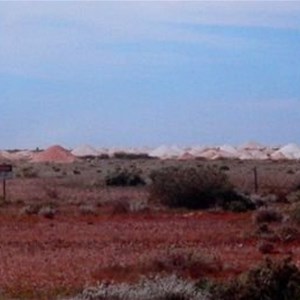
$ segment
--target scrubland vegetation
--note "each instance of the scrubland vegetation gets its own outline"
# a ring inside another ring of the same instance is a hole
[[[1,198],[0,213],[0,296],[4,299],[148,299],[162,300],[169,299],[245,300],[250,299],[300,300],[300,163],[296,161],[253,161],[221,160],[215,161],[195,160],[185,161],[146,159],[142,157],[126,157],[121,153],[113,159],[98,159],[88,158],[69,164],[37,163],[16,163],[14,167],[15,178],[7,182],[7,200]],[[254,183],[253,170],[256,166],[258,174],[258,187]]]

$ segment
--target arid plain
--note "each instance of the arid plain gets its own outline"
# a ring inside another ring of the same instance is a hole
[[[253,160],[221,159],[209,160],[198,158],[181,160],[173,159],[160,159],[118,154],[114,157],[83,157],[64,163],[21,160],[2,160],[12,164],[14,177],[6,182],[6,199],[1,198],[0,217],[0,286],[2,299],[52,299],[76,297],[86,286],[95,286],[98,282],[136,283],[142,275],[175,275],[193,281],[228,282],[261,263],[268,257],[277,262],[287,258],[300,268],[300,215],[295,214],[300,200],[300,163],[296,160]],[[225,175],[235,191],[247,196],[255,205],[255,209],[245,210],[233,206],[226,209],[216,205],[204,208],[169,207],[153,199],[151,173],[166,168],[184,169],[193,168],[210,168]],[[271,217],[260,216],[270,212]],[[257,174],[255,185],[254,168]]]

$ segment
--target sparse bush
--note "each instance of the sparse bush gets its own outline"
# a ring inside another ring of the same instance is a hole
[[[281,262],[272,262],[271,260],[267,259],[263,264],[242,275],[237,279],[226,284],[218,284],[210,288],[212,299],[217,300],[285,300],[300,300],[300,270],[293,264],[288,259]]]
[[[81,204],[79,207],[79,211],[81,215],[97,215],[97,207],[93,205],[89,204]]]
[[[223,265],[220,259],[215,255],[202,251],[179,249],[171,249],[167,251],[156,257],[151,259],[148,263],[148,268],[156,272],[161,272],[174,273],[178,275],[188,274],[191,278],[198,278],[208,273],[214,272],[219,272],[223,269]]]
[[[98,159],[104,159],[102,160],[106,159],[109,159],[110,158],[108,154],[100,154],[98,157]]]
[[[232,186],[229,182],[226,175],[218,170],[206,167],[194,168],[193,167],[185,168],[168,167],[154,172],[150,175],[152,182],[150,189],[150,200],[157,202],[172,208],[183,207],[191,209],[204,209],[216,206],[220,206],[226,209],[230,209],[230,203],[234,202],[243,202],[244,206],[241,204],[237,210],[243,210],[254,208],[254,204],[250,200],[235,192]]]
[[[128,198],[127,197],[123,197],[116,200],[112,201],[111,205],[112,207],[112,214],[126,214],[130,212],[130,203]]]
[[[51,199],[57,199],[59,198],[59,194],[56,188],[54,187],[44,186],[44,190],[47,197]]]
[[[266,241],[263,241],[259,242],[258,246],[258,250],[263,254],[269,254],[273,253],[275,248],[273,243]]]
[[[299,225],[300,225],[300,203],[295,203],[292,207],[290,213],[290,217],[292,221]]]
[[[220,171],[229,171],[230,170],[229,166],[225,165],[221,165],[223,166],[220,166],[219,170],[220,168]]]
[[[271,209],[262,209],[258,211],[257,212],[254,217],[255,224],[256,223],[264,223],[277,222],[281,222],[283,218],[282,214],[279,212],[275,210]]]
[[[145,185],[145,182],[140,173],[140,171],[134,168],[129,169],[125,168],[118,168],[113,171],[113,172],[108,174],[105,179],[106,185],[111,186],[134,186]]]
[[[57,213],[56,209],[50,206],[45,206],[41,208],[38,212],[39,215],[44,217],[46,218],[53,219],[56,213]]]
[[[101,283],[96,287],[87,288],[79,295],[74,300],[149,300],[209,300],[209,295],[197,288],[193,282],[181,279],[174,275],[165,277],[158,276],[147,278],[142,278],[138,283],[130,285],[126,283],[114,284]]]
[[[61,168],[57,166],[54,166],[52,167],[53,171],[57,173],[61,171]]]
[[[292,226],[289,225],[289,226],[286,225],[279,228],[277,233],[279,237],[282,242],[291,242],[295,241],[300,240],[300,233],[298,229],[296,227]]]
[[[22,214],[31,215],[38,214],[39,210],[40,210],[41,206],[40,204],[30,204],[25,206],[20,210],[20,214],[21,214],[24,215]]]
[[[291,192],[291,193],[287,195],[287,198],[288,202],[293,203],[300,202],[300,190],[296,190],[298,191]]]
[[[113,157],[117,159],[151,159],[151,157],[146,153],[131,153],[121,152],[117,152],[113,154]]]
[[[137,201],[132,201],[130,204],[130,211],[134,213],[137,212],[143,212],[148,211],[149,208],[148,203],[147,201],[139,200]]]
[[[27,166],[23,167],[20,171],[20,172],[19,176],[23,178],[37,178],[38,176],[38,172],[35,170],[33,166]]]
[[[234,200],[236,201],[230,201],[227,206],[226,209],[233,212],[244,212],[248,210],[249,210],[249,208],[246,201],[240,201]]]

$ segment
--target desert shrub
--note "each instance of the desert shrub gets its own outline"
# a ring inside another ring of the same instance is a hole
[[[227,210],[234,212],[244,212],[248,210],[249,210],[249,205],[251,205],[249,201],[249,204],[245,197],[245,200],[241,201],[243,199],[238,200],[230,201],[228,203],[224,208]]]
[[[44,186],[43,188],[47,197],[51,199],[57,199],[59,198],[59,194],[57,188],[48,186]]]
[[[105,178],[106,185],[111,186],[134,186],[145,185],[145,182],[140,173],[140,171],[134,168],[129,169],[125,168],[116,168],[113,172],[109,173]]]
[[[29,215],[33,215],[38,214],[40,209],[41,209],[41,205],[39,204],[31,204],[27,205],[22,208],[21,207],[20,214],[24,215],[22,214]]]
[[[200,290],[193,282],[181,279],[174,275],[165,277],[157,276],[148,278],[146,277],[142,278],[139,282],[130,285],[126,283],[113,284],[101,283],[95,287],[87,288],[79,295],[74,300],[149,300],[209,300],[209,295]]]
[[[225,165],[222,165],[222,167],[221,165],[219,169],[222,171],[229,171],[230,170],[229,166]]]
[[[112,214],[126,214],[130,212],[130,203],[128,198],[126,197],[122,197],[120,198],[115,200],[110,203],[110,204],[112,208]]]
[[[260,241],[257,248],[258,248],[259,251],[263,254],[270,254],[274,252],[275,248],[274,244],[268,241]]]
[[[87,204],[81,204],[79,207],[79,213],[82,215],[86,215],[84,216],[91,215],[89,216],[96,215],[97,215],[97,207],[95,205]]]
[[[255,232],[255,234],[256,236],[264,241],[273,242],[279,242],[281,239],[280,235],[270,228],[269,227],[267,223],[260,223],[259,222],[258,227]]]
[[[151,157],[146,153],[131,153],[121,152],[117,152],[113,154],[113,157],[117,159],[151,159]]]
[[[101,154],[97,157],[100,159],[104,159],[102,160],[106,159],[109,159],[110,158],[108,154],[102,153],[104,154]]]
[[[210,293],[211,291],[214,300],[283,300],[300,300],[300,270],[293,264],[288,259],[280,262],[273,262],[267,259],[263,264],[242,275],[237,279],[226,284],[218,284],[210,288]]]
[[[183,207],[193,209],[204,209],[216,206],[221,206],[226,209],[230,209],[230,204],[232,201],[245,202],[245,207],[249,208],[254,206],[250,200],[246,203],[245,198],[235,192],[228,180],[226,174],[216,169],[207,167],[194,168],[192,167],[167,167],[162,169],[155,171],[150,175],[152,182],[150,186],[150,200],[155,201],[172,208]]]
[[[77,169],[74,169],[73,172],[74,175],[80,175],[81,173],[81,171]]]
[[[300,239],[300,234],[299,230],[295,227],[290,225],[286,225],[281,227],[280,227],[277,232],[277,233],[279,237],[282,242],[291,242],[296,241]]]
[[[214,273],[219,272],[223,269],[223,265],[219,257],[213,254],[202,251],[182,249],[178,249],[174,248],[162,253],[159,255],[150,259],[148,263],[148,268],[156,273],[159,272],[176,273],[174,274],[181,275],[187,274],[193,278],[198,278],[208,273]]]
[[[255,224],[256,223],[264,223],[277,222],[281,222],[283,218],[283,217],[281,213],[273,209],[262,209],[258,211],[257,211],[254,217]]]
[[[37,170],[35,170],[33,166],[26,166],[22,168],[21,167],[19,176],[23,178],[36,178],[38,177],[38,173]]]
[[[130,202],[130,211],[134,213],[141,212],[145,212],[149,211],[149,209],[148,202],[145,200],[138,200]]]
[[[293,203],[300,202],[300,190],[295,190],[297,191],[294,191],[288,194],[287,197],[288,202]]]
[[[39,215],[49,219],[53,219],[54,217],[57,212],[57,210],[51,206],[49,204],[48,206],[44,206],[39,209],[38,213]]]
[[[290,211],[290,217],[292,221],[299,225],[300,225],[300,203],[295,203],[292,207]]]

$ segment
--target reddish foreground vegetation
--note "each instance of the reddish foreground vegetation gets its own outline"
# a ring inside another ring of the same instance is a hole
[[[101,281],[134,282],[142,275],[162,273],[175,273],[184,277],[196,279],[206,278],[218,281],[226,281],[259,264],[264,258],[266,251],[275,261],[290,256],[295,264],[300,268],[300,238],[290,238],[290,231],[281,240],[279,232],[286,226],[292,225],[285,220],[261,225],[254,221],[257,211],[238,213],[219,211],[213,208],[209,211],[189,211],[185,209],[174,209],[149,206],[144,207],[148,197],[147,187],[109,187],[105,185],[106,174],[120,165],[129,168],[134,164],[130,161],[107,161],[85,162],[67,165],[37,164],[16,166],[16,178],[8,182],[8,197],[6,202],[0,196],[0,298],[35,299],[54,299],[59,296],[74,295],[87,286],[92,286]],[[288,162],[284,165],[265,161],[260,167],[260,192],[278,194],[278,202],[266,203],[271,207],[277,208],[285,215],[286,209],[293,205],[280,202],[286,188],[293,185],[295,180],[300,178],[299,165]],[[212,163],[220,169],[225,169],[234,185],[242,191],[251,192],[253,188],[253,162],[246,163],[221,161]],[[147,175],[155,167],[174,162],[150,161],[135,163]],[[203,164],[207,162],[176,162],[176,164]],[[262,242],[271,242],[272,246],[269,250]],[[263,223],[268,221],[263,214]]]
[[[89,217],[77,216],[57,216],[54,221],[37,216],[25,216],[15,217],[0,215],[0,234],[1,238],[0,253],[0,288],[7,295],[14,297],[50,298],[60,294],[70,294],[75,293],[87,285],[92,285],[101,280],[130,281],[137,280],[139,275],[153,272],[172,271],[159,263],[165,260],[170,250],[175,248],[194,253],[202,257],[201,263],[194,268],[189,267],[176,270],[176,262],[171,266],[182,275],[192,277],[206,276],[220,280],[236,275],[252,266],[256,265],[264,258],[257,248],[258,239],[252,234],[255,230],[250,212],[243,214],[208,212],[198,213],[176,214],[163,213]],[[300,241],[292,243],[278,243],[272,257],[280,258],[292,255],[296,264],[300,267]]]

